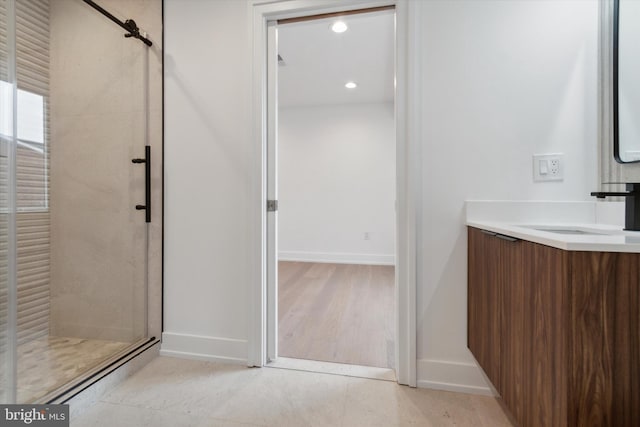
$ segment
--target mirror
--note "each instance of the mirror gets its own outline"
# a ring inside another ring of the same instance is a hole
[[[621,163],[640,162],[640,0],[614,0],[613,55],[613,94],[614,158]]]

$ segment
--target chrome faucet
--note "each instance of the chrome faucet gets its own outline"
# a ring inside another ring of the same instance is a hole
[[[596,198],[615,197],[625,197],[625,225],[624,230],[635,231],[640,231],[640,183],[626,183],[626,192],[590,192],[591,196],[595,196]]]

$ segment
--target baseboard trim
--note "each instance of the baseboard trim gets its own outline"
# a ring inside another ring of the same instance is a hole
[[[487,383],[481,370],[476,364],[428,359],[419,359],[417,366],[417,375],[418,373],[417,387],[474,394],[493,396],[495,395],[491,387]]]
[[[162,342],[160,350],[160,355],[164,356],[188,359],[235,364],[247,364],[247,356],[248,352],[247,341],[243,340],[183,334],[165,332],[162,335]]]
[[[280,251],[278,255],[279,261],[313,262],[322,263],[356,264],[363,265],[395,265],[395,255],[346,253],[333,253],[313,252],[291,251]]]

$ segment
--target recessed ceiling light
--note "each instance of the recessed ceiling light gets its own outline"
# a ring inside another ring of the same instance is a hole
[[[337,21],[330,26],[332,27],[330,27],[333,32],[340,33],[345,32],[348,28],[348,26],[342,21]]]
[[[353,89],[357,87],[357,84],[354,82],[350,81],[345,84],[345,87],[349,89]]]

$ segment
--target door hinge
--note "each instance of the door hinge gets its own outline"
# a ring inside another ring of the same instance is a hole
[[[274,212],[278,210],[278,201],[276,200],[267,200],[267,212]]]

